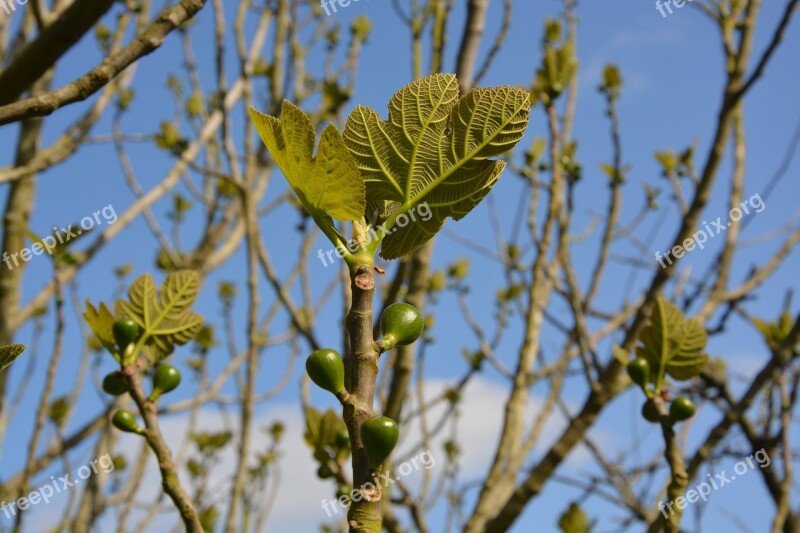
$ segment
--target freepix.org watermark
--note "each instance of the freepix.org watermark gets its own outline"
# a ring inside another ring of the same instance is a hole
[[[17,6],[25,6],[28,2],[28,0],[0,0],[0,9],[4,11],[6,15],[10,15],[16,10]]]
[[[321,0],[321,6],[325,11],[327,16],[337,13],[338,7],[346,8],[352,3],[358,2],[360,0]],[[366,0],[367,2],[370,0]]]
[[[38,256],[45,252],[50,255],[57,246],[62,245],[74,238],[80,236],[84,231],[88,231],[104,222],[108,224],[114,224],[118,218],[113,205],[109,204],[101,209],[93,212],[91,216],[83,217],[79,223],[80,229],[76,228],[71,224],[63,228],[53,227],[54,234],[43,237],[40,243],[34,243],[28,248],[24,248],[16,253],[3,252],[2,260],[10,271],[20,265],[20,259],[26,263],[34,256]]]
[[[728,476],[725,470],[713,475],[708,472],[707,476],[708,482],[704,481],[686,492],[686,494],[666,503],[660,501],[657,508],[665,518],[676,513],[675,507],[682,511],[689,503],[695,503],[701,499],[706,502],[711,493],[722,488],[755,468],[756,462],[761,469],[768,467],[772,462],[764,447],[743,460],[736,463],[733,468],[734,474]]]
[[[333,256],[335,255],[341,259],[348,252],[353,253],[357,252],[359,248],[365,249],[370,243],[383,238],[385,235],[393,233],[398,229],[406,226],[411,222],[417,222],[417,215],[423,222],[427,222],[432,216],[432,212],[428,204],[424,202],[413,207],[405,213],[398,215],[392,228],[388,229],[384,224],[376,228],[369,228],[367,239],[362,242],[352,239],[347,242],[346,250],[344,245],[340,244],[326,251],[319,249],[317,255],[320,260],[325,267],[334,262]]]
[[[50,476],[50,481],[25,496],[7,503],[3,501],[0,505],[0,510],[9,519],[16,517],[17,509],[21,512],[41,503],[48,504],[54,496],[67,491],[92,475],[97,474],[101,471],[106,474],[114,470],[114,462],[108,453],[98,458],[93,460],[77,469],[76,475],[73,479],[69,473],[59,477]]]
[[[656,8],[661,14],[663,19],[667,17],[667,12],[670,16],[673,13],[672,6],[676,8],[682,8],[688,2],[692,2],[695,0],[667,0],[662,4],[661,0],[657,0],[655,4]],[[665,13],[665,7],[667,11]]]
[[[742,201],[738,207],[732,208],[729,212],[729,221],[723,224],[722,217],[718,217],[715,221],[711,221],[711,225],[705,220],[702,224],[705,229],[701,229],[682,243],[665,252],[663,256],[660,251],[655,251],[655,259],[658,261],[662,268],[666,268],[665,260],[670,266],[674,260],[669,255],[679,259],[683,257],[686,252],[692,251],[696,247],[702,250],[708,239],[714,237],[727,230],[732,224],[732,222],[740,220],[744,216],[750,214],[750,207],[757,213],[761,213],[765,209],[766,205],[758,193],[746,200]]]
[[[436,466],[436,460],[430,450],[426,450],[420,454],[411,458],[397,466],[394,478],[390,471],[376,473],[373,479],[376,483],[368,482],[364,483],[361,487],[355,488],[348,494],[341,495],[338,499],[332,500],[322,500],[322,509],[326,511],[328,518],[338,513],[342,510],[346,511],[350,506],[352,501],[359,502],[363,498],[362,491],[367,492],[375,492],[375,488],[383,489],[397,482],[401,477],[405,477],[422,468],[428,470]]]

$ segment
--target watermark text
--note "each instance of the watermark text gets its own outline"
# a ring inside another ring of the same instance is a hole
[[[98,458],[93,460],[77,469],[74,479],[69,473],[57,478],[51,474],[49,482],[32,491],[26,495],[10,502],[3,501],[0,505],[0,509],[7,519],[15,517],[18,509],[20,512],[28,510],[32,506],[42,503],[48,504],[54,496],[67,491],[92,475],[101,472],[108,473],[114,470],[114,462],[108,453]]]
[[[35,242],[30,246],[13,253],[3,252],[2,260],[10,271],[21,265],[20,260],[27,263],[34,256],[38,256],[45,252],[49,255],[53,254],[54,249],[81,235],[84,231],[88,231],[104,222],[111,225],[116,222],[118,218],[113,205],[109,204],[101,209],[93,212],[91,216],[83,217],[79,224],[80,228],[75,228],[72,223],[63,228],[53,227],[53,234],[43,237],[40,242]]]
[[[705,229],[701,229],[691,236],[684,240],[682,244],[677,245],[663,254],[659,251],[655,251],[655,258],[659,263],[663,269],[672,264],[673,260],[670,256],[680,259],[688,252],[692,251],[696,247],[702,250],[709,238],[712,238],[727,230],[731,226],[733,222],[740,220],[744,215],[749,215],[751,207],[756,213],[760,213],[765,209],[766,205],[758,193],[741,202],[739,206],[732,208],[729,212],[729,221],[725,224],[720,216],[710,224],[704,220],[702,224]]]
[[[388,487],[397,482],[401,477],[405,477],[422,468],[428,470],[436,466],[436,460],[430,450],[426,450],[420,454],[411,458],[397,466],[394,478],[391,471],[381,472],[377,472],[373,478],[374,482],[366,482],[361,487],[352,489],[349,494],[343,494],[336,500],[322,500],[322,509],[326,511],[328,518],[338,513],[343,510],[346,511],[353,501],[357,502],[361,501],[364,497],[362,493],[373,493],[378,490]]]
[[[736,463],[733,468],[734,474],[728,475],[725,470],[713,475],[708,472],[707,476],[708,482],[704,481],[686,492],[685,496],[680,496],[674,500],[666,503],[659,501],[658,509],[665,518],[675,514],[676,510],[681,511],[690,503],[695,503],[701,499],[706,503],[712,491],[718,490],[754,469],[756,464],[762,469],[768,467],[771,463],[771,459],[763,447],[762,449]]]

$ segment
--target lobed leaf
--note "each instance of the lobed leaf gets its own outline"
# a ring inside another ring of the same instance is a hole
[[[359,220],[365,215],[365,193],[364,184],[357,167],[346,147],[339,131],[331,124],[323,131],[316,158],[314,157],[315,131],[310,118],[300,108],[284,100],[280,119],[259,112],[251,108],[250,112],[257,131],[277,164],[307,211],[316,219],[331,218],[341,220]]]
[[[116,349],[115,342],[112,330],[113,325],[116,320],[114,316],[109,310],[104,303],[100,303],[97,310],[87,298],[86,305],[86,310],[83,315],[88,325],[93,332],[95,337],[100,343],[105,348],[111,353],[116,355]]]
[[[460,99],[456,76],[449,74],[436,74],[407,85],[393,96],[389,104],[389,118],[385,121],[372,109],[360,105],[349,115],[344,133],[344,141],[355,159],[366,186],[367,213],[370,222],[376,224],[388,219],[380,255],[387,260],[413,252],[439,231],[447,218],[461,219],[487,195],[505,167],[505,162],[489,159],[511,149],[522,138],[528,122],[530,104],[528,91],[509,87],[474,89]],[[399,216],[408,216],[408,224],[393,226]]]
[[[666,374],[677,380],[687,380],[701,373],[709,361],[708,354],[702,353],[707,343],[707,333],[698,318],[686,319],[680,309],[660,297],[656,302],[649,322],[640,336],[640,344],[637,348],[637,355],[646,359],[654,371],[651,372],[651,381],[656,382],[660,374],[659,369],[663,368]]]
[[[189,309],[194,302],[200,289],[200,278],[198,272],[183,270],[169,274],[158,293],[155,283],[150,275],[146,274],[138,278],[128,290],[129,301],[118,300],[115,313],[119,317],[127,317],[135,321],[142,329],[142,334],[148,344],[155,348],[155,353],[148,351],[144,352],[153,362],[157,362],[173,352],[175,346],[187,343],[198,333],[203,324],[203,318]]]

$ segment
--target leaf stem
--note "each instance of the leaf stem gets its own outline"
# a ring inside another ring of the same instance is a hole
[[[344,260],[349,263],[352,260],[353,254],[348,250],[347,243],[344,238],[336,228],[331,224],[329,220],[323,218],[318,215],[310,214],[312,219],[334,246],[337,250],[337,254],[341,253]]]

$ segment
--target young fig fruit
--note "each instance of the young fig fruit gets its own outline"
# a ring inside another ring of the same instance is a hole
[[[128,345],[136,341],[140,333],[140,328],[132,319],[123,319],[115,322],[112,327],[112,332],[115,340],[120,351],[124,352]]]
[[[343,429],[336,433],[334,441],[337,448],[342,449],[349,447],[350,443],[349,436],[347,431]]]
[[[399,438],[399,428],[396,422],[390,418],[383,416],[371,418],[363,422],[360,432],[361,436],[367,455],[370,469],[377,470],[394,448]]]
[[[327,479],[333,477],[334,473],[330,467],[330,466],[326,464],[321,464],[317,471],[317,476],[321,479]]]
[[[349,501],[351,494],[351,488],[346,485],[339,485],[337,489],[336,495],[336,499],[342,501],[341,499],[344,498],[346,499],[343,501]]]
[[[658,423],[660,420],[660,414],[654,402],[650,399],[647,399],[643,405],[641,413],[643,417],[648,421],[654,423]]]
[[[307,373],[313,382],[322,389],[337,395],[345,389],[344,384],[344,367],[342,359],[337,351],[330,349],[323,349],[312,352],[306,360],[306,369]]]
[[[696,411],[696,406],[691,400],[683,396],[679,396],[673,400],[670,406],[669,415],[669,419],[671,423],[680,422],[692,417]]]
[[[388,350],[397,345],[408,345],[416,341],[421,335],[424,329],[424,319],[421,312],[415,306],[405,303],[395,303],[390,305],[383,311],[380,321],[381,331],[383,335],[381,342],[384,349]]]
[[[129,392],[129,385],[127,379],[120,372],[116,371],[105,376],[102,383],[103,390],[108,394],[114,396],[119,396]]]
[[[156,399],[162,394],[168,393],[177,388],[181,381],[181,375],[178,369],[171,365],[161,363],[155,369],[153,380],[153,390],[151,396],[152,399]]]
[[[650,366],[647,360],[641,357],[637,357],[629,362],[627,366],[627,371],[632,381],[641,387],[644,388],[649,380],[650,376]]]
[[[112,418],[112,424],[118,429],[124,432],[139,434],[142,434],[144,430],[138,425],[134,416],[127,410],[123,409],[116,411]]]

